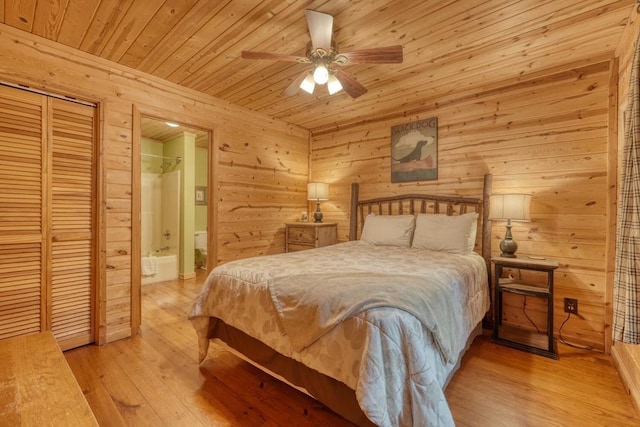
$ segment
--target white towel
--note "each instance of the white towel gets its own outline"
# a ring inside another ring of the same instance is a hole
[[[149,276],[157,274],[157,269],[158,269],[156,257],[150,256],[152,257],[143,257],[142,260],[142,275],[145,276]]]

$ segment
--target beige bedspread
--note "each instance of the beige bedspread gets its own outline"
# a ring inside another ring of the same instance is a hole
[[[443,274],[426,276],[420,275],[370,273],[366,272],[331,272],[333,273],[292,275],[275,278],[269,281],[269,289],[282,327],[296,352],[304,349],[345,319],[372,308],[383,307],[397,308],[413,315],[434,335],[434,339],[445,362],[449,363],[456,358],[461,348],[458,348],[456,339],[462,332],[462,318],[457,312],[448,281],[453,278]]]
[[[217,318],[259,340],[281,353],[345,384],[354,390],[360,406],[369,419],[379,426],[453,426],[453,419],[443,392],[444,385],[458,358],[455,348],[463,348],[470,333],[488,310],[489,304],[486,264],[478,254],[462,255],[394,247],[373,246],[363,242],[347,242],[314,250],[245,259],[221,265],[212,271],[194,304],[190,317],[199,336],[201,356],[205,358],[208,345],[209,318]],[[328,272],[337,276],[345,274],[386,276],[396,274],[446,278],[440,283],[447,283],[450,299],[445,310],[460,319],[460,334],[448,334],[455,357],[444,361],[439,348],[444,339],[438,338],[415,316],[406,311],[384,306],[341,315],[344,320],[324,330],[316,340],[298,350],[283,333],[269,288],[269,283],[296,275],[321,294],[324,285],[321,280],[313,287],[313,276],[320,277]]]

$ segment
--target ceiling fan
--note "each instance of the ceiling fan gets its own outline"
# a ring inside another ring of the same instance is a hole
[[[294,95],[299,87],[309,93],[313,93],[316,84],[322,85],[327,84],[329,94],[334,94],[342,89],[353,98],[357,98],[367,92],[366,88],[340,67],[351,64],[376,63],[403,63],[403,53],[401,45],[359,50],[339,54],[336,43],[332,41],[333,23],[333,15],[306,9],[305,13],[311,41],[308,45],[305,57],[275,53],[242,51],[242,57],[246,59],[257,59],[276,60],[312,64],[311,70],[306,70],[282,92],[286,95]]]

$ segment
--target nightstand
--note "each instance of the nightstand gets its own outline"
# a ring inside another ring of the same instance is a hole
[[[521,258],[510,258],[495,256],[491,260],[495,267],[493,281],[495,296],[495,314],[492,340],[498,343],[544,356],[557,359],[558,357],[553,334],[553,295],[554,273],[558,266],[557,261],[549,259]],[[515,294],[540,298],[546,301],[547,311],[547,323],[546,333],[541,333],[503,324],[503,297],[505,293]],[[518,272],[518,278],[508,277],[503,277],[505,269],[510,269]],[[532,279],[522,280],[523,273],[528,276]]]
[[[312,223],[297,222],[295,223],[286,223],[285,252],[292,252],[332,245],[337,243],[337,223]]]

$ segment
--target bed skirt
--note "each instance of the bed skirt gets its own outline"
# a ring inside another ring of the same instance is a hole
[[[262,369],[264,368],[281,377],[291,384],[306,391],[310,396],[321,402],[326,406],[346,419],[359,426],[375,426],[361,410],[357,402],[354,391],[343,383],[310,368],[295,360],[278,353],[270,347],[254,338],[216,318],[210,318],[209,337],[219,339],[253,364]]]
[[[335,412],[351,422],[359,426],[376,426],[366,416],[358,404],[354,390],[343,383],[306,366],[295,360],[285,356],[258,340],[216,318],[210,318],[208,338],[219,341],[236,355],[271,375],[286,382],[317,400]],[[459,367],[463,355],[476,337],[483,332],[480,323],[471,334],[454,368],[450,373],[447,379],[447,384]]]

